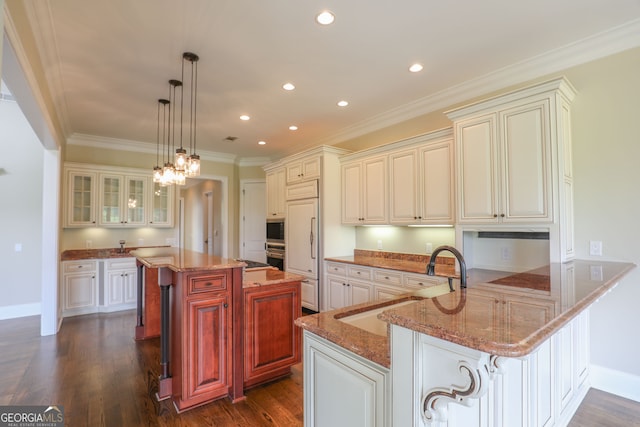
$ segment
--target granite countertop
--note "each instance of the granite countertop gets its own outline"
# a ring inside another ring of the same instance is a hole
[[[154,248],[139,248],[130,252],[140,263],[149,268],[159,268],[166,267],[175,272],[200,271],[242,267],[247,266],[244,262],[231,259],[173,247],[158,247]]]
[[[349,256],[331,257],[325,258],[325,261],[339,262],[344,263],[409,272],[416,273],[426,274],[426,268],[431,256],[423,254],[411,254],[355,249],[354,254]],[[436,260],[436,276],[457,277],[455,269],[456,259],[452,257],[438,256]]]
[[[61,253],[61,261],[69,261],[89,259],[99,259],[114,258],[133,257],[130,251],[146,248],[170,248],[167,244],[166,246],[135,247],[125,247],[123,252],[121,252],[120,248],[110,248],[88,249],[74,249],[66,250]]]
[[[578,260],[569,263],[552,265],[521,273],[474,269],[468,271],[467,289],[460,289],[458,280],[454,281],[455,292],[449,292],[447,283],[400,296],[395,301],[378,301],[302,317],[295,321],[298,326],[383,366],[390,367],[390,356],[389,338],[375,334],[338,320],[343,316],[367,311],[385,306],[390,307],[378,315],[378,319],[416,331],[498,356],[517,357],[526,355],[534,351],[539,345],[617,284],[619,280],[636,266],[631,263]],[[416,299],[413,303],[394,307],[393,303],[410,299]]]
[[[273,285],[295,281],[301,281],[305,279],[304,276],[299,275],[282,271],[274,267],[263,267],[261,268],[246,269],[243,276],[243,287],[246,288]]]

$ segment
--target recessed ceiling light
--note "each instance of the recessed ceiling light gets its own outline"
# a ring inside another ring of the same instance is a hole
[[[415,73],[419,72],[423,70],[423,66],[417,62],[409,67],[409,71]]]
[[[344,107],[350,104],[346,101],[344,100],[342,100],[338,102],[337,105],[341,107]]]
[[[240,118],[240,120],[246,121],[250,120],[250,116],[246,115],[242,115],[238,118]]]
[[[284,90],[291,91],[295,89],[295,86],[291,83],[286,83],[282,86]]]
[[[316,22],[317,22],[322,25],[329,25],[333,23],[335,19],[335,15],[330,11],[327,10],[320,13],[316,16]]]
[[[298,127],[295,125],[291,125],[290,127],[289,125],[289,130],[296,131],[294,130],[298,130]]]
[[[261,145],[266,145],[266,142],[264,141],[259,141],[258,144]]]

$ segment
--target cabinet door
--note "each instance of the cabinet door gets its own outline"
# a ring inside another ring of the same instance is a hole
[[[304,414],[305,426],[348,426],[379,427],[391,425],[389,404],[391,400],[389,376],[388,371],[349,352],[305,332],[304,345]]]
[[[286,185],[285,178],[285,169],[281,168],[270,172],[266,174],[267,210],[267,217],[278,218],[285,218],[285,189]]]
[[[319,291],[318,280],[309,278],[306,278],[301,281],[301,294],[302,306],[308,309],[315,311],[319,311]]]
[[[408,224],[419,223],[421,219],[421,215],[418,204],[418,173],[417,154],[415,150],[410,150],[397,153],[393,153],[389,155],[390,183],[389,193],[390,207],[390,223],[395,224]]]
[[[151,187],[153,190],[150,196],[149,225],[153,227],[173,227],[174,223],[174,186],[160,186],[160,184],[151,182]]]
[[[496,222],[498,215],[497,149],[496,132],[496,114],[491,114],[455,123],[455,127],[458,155],[458,162],[457,167],[459,175],[458,188],[459,202],[459,222]]]
[[[244,333],[244,346],[245,350],[244,359],[244,381],[245,387],[269,380],[276,376],[288,372],[289,367],[299,362],[301,357],[301,330],[295,326],[294,322],[301,314],[301,302],[297,283],[284,283],[284,284],[261,287],[247,288],[244,293],[245,326]]]
[[[326,281],[327,285],[327,310],[333,310],[341,308],[347,306],[346,280],[344,277],[328,276]]]
[[[92,226],[96,224],[96,196],[97,178],[95,173],[72,171],[68,171],[67,178],[67,206],[66,225],[70,227],[87,226]]]
[[[107,290],[106,294],[105,305],[109,306],[112,305],[119,305],[124,303],[124,282],[125,284],[124,272],[120,270],[121,271],[112,271],[107,274]]]
[[[387,158],[384,156],[363,160],[363,166],[362,191],[363,197],[362,208],[363,206],[362,215],[366,224],[385,224],[388,220],[388,190],[387,167]]]
[[[123,194],[123,208],[126,213],[124,220],[125,224],[131,226],[144,226],[147,222],[146,210],[147,196],[147,177],[127,177],[125,180],[125,191]]]
[[[124,302],[126,304],[133,304],[137,302],[137,269],[133,269],[124,271],[124,286],[123,290]]]
[[[84,274],[69,274],[64,276],[64,309],[67,310],[85,308],[95,307],[96,303],[96,287],[95,272],[92,272]]]
[[[449,140],[443,143],[433,144],[420,149],[420,197],[417,199],[421,201],[420,212],[420,223],[441,224],[454,224],[454,168],[453,141]]]
[[[347,290],[350,298],[349,305],[354,305],[368,302],[372,300],[372,288],[371,284],[364,282],[359,282],[350,280],[348,284]]]
[[[182,379],[183,400],[211,399],[220,396],[227,395],[231,382],[231,372],[230,367],[232,362],[231,329],[231,313],[227,294],[209,295],[204,298],[193,298],[187,301],[187,335],[183,341],[187,348],[185,349],[187,355],[185,375]]]
[[[363,219],[361,214],[362,210],[361,177],[362,164],[358,162],[347,163],[342,165],[342,224],[352,224],[356,225],[361,223]]]
[[[504,221],[518,222],[547,221],[552,219],[550,190],[551,180],[551,150],[549,122],[549,100],[545,99],[537,102],[504,110],[499,113],[499,118],[501,137],[501,150],[503,158],[503,170],[502,179],[503,197],[501,214],[505,215]]]
[[[317,257],[318,243],[318,236],[317,199],[293,201],[287,203],[287,220],[285,224],[285,238],[287,249],[285,264],[286,271],[304,275],[308,277],[317,277],[317,273],[318,261]]]
[[[100,176],[100,193],[99,197],[100,201],[100,211],[99,224],[105,226],[112,226],[116,225],[121,226],[124,221],[124,214],[121,207],[123,176],[102,174]]]

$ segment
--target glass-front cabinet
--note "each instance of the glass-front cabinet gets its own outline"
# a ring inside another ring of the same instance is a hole
[[[66,222],[68,226],[75,227],[96,226],[96,188],[97,178],[95,173],[70,170],[68,170],[67,173],[68,210],[67,208]]]
[[[156,227],[173,227],[173,193],[173,187],[165,186],[161,186],[157,183],[151,183],[153,190],[151,196],[151,206],[149,218],[149,225]]]
[[[67,164],[65,170],[66,182],[64,228],[99,227],[119,228],[148,227],[174,227],[175,191],[174,186],[162,187],[153,181],[151,175],[131,169],[82,164]]]
[[[117,226],[121,227],[140,226],[146,225],[146,213],[145,209],[146,201],[146,189],[148,177],[144,176],[123,176],[108,174],[100,174],[100,213],[99,224],[102,226]]]

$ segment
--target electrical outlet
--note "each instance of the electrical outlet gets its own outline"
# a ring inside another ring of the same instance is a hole
[[[138,238],[137,242],[138,246],[143,246],[144,244],[144,239],[142,238]]]
[[[14,246],[15,253],[16,252],[22,252],[22,243],[16,243]]]
[[[92,248],[92,241],[90,240],[86,240],[85,245],[86,249],[88,249]]]
[[[382,240],[377,240],[377,248],[378,250],[382,250],[383,246],[382,245]]]
[[[590,268],[590,280],[593,281],[602,281],[603,279],[603,270],[602,266],[598,265],[591,265]]]
[[[432,243],[427,242],[425,246],[425,249],[427,254],[431,254],[433,251]]]
[[[602,241],[590,241],[589,244],[589,254],[592,256],[602,256],[603,252]]]
[[[512,258],[510,249],[507,247],[502,247],[501,250],[501,259],[504,261],[508,261]]]

